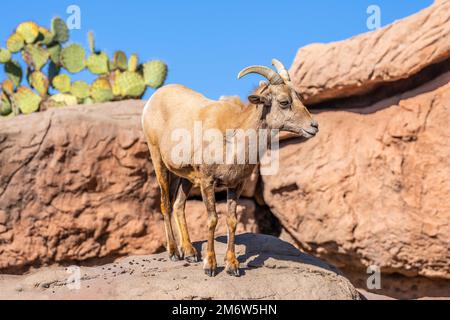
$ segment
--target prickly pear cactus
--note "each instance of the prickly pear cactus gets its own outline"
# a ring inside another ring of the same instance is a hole
[[[145,83],[149,86],[155,89],[161,87],[164,83],[166,79],[168,71],[167,65],[163,62],[158,60],[155,60],[148,62],[143,65],[143,71]]]
[[[62,48],[61,47],[59,44],[54,44],[52,45],[47,47],[47,51],[49,52],[50,58],[52,62],[59,66],[61,64],[60,61],[60,56]]]
[[[111,86],[107,78],[100,78],[96,80],[95,80],[91,87],[90,94],[90,95],[93,99],[96,102],[103,102],[112,101],[114,97]]]
[[[69,30],[64,20],[58,17],[54,17],[52,21],[51,26],[51,31],[54,35],[54,36],[53,40],[61,44],[67,42],[69,39]]]
[[[28,22],[21,23],[17,28],[16,31],[19,35],[20,34],[27,44],[30,44],[35,42],[39,35],[39,27],[36,23],[28,21]]]
[[[94,74],[99,75],[107,74],[109,71],[109,64],[108,66],[109,59],[106,53],[102,52],[98,53],[100,54],[95,53],[91,54],[87,60],[86,65],[90,72]]]
[[[81,46],[76,44],[73,44],[69,46],[62,49],[60,56],[61,63],[63,67],[71,73],[77,73],[82,71],[85,67],[85,50]]]
[[[29,79],[30,86],[36,90],[39,94],[41,97],[45,97],[47,95],[49,86],[49,81],[48,79],[42,72],[38,71],[34,71],[34,72],[30,74]]]
[[[0,63],[2,64],[6,63],[10,61],[12,57],[11,53],[8,49],[2,48],[0,48]]]
[[[14,83],[9,79],[7,79],[2,82],[1,87],[4,93],[8,95],[8,96],[12,96],[14,92]]]
[[[135,72],[126,71],[118,76],[117,80],[117,84],[120,90],[120,94],[124,97],[139,98],[144,94],[145,90],[145,83],[143,77],[139,74]]]
[[[21,35],[17,33],[13,33],[8,39],[6,45],[7,45],[7,49],[12,53],[16,53],[20,51],[24,46],[25,45],[25,41]]]
[[[42,98],[31,90],[30,88],[21,86],[23,87],[18,88],[17,92],[13,96],[13,100],[14,104],[18,107],[23,114],[29,114],[38,111]]]
[[[52,85],[55,89],[62,93],[66,93],[70,92],[71,88],[71,80],[69,76],[65,74],[62,74],[58,75],[53,78]]]
[[[27,45],[23,51],[22,52],[22,57],[23,59],[31,69],[36,70],[41,70],[44,65],[46,65],[49,58],[49,52],[45,49],[37,45]]]
[[[128,68],[128,60],[126,54],[122,51],[118,51],[114,53],[113,64],[115,66],[114,71],[116,68],[122,71],[126,71]]]
[[[76,81],[72,84],[71,88],[70,93],[74,96],[80,101],[82,101],[88,97],[90,96],[90,85],[83,81]]]
[[[39,43],[39,44],[48,46],[49,45],[53,42],[54,36],[47,28],[40,26],[39,27],[39,35],[36,41]]]
[[[12,113],[12,107],[9,99],[7,95],[3,92],[1,93],[0,94],[0,115],[2,116],[6,116]]]
[[[70,94],[59,93],[61,94],[56,94],[50,97],[50,102],[49,106],[52,107],[56,107],[73,106],[78,104],[78,101],[76,97]]]
[[[13,82],[16,87],[19,87],[22,80],[23,74],[22,70],[19,63],[15,60],[11,60],[5,64],[4,70],[8,78],[9,79]]]
[[[128,71],[132,72],[136,72],[139,64],[139,60],[137,55],[136,54],[132,54],[129,59],[128,64]]]
[[[80,103],[84,104],[131,98],[141,98],[148,87],[157,88],[164,84],[167,74],[167,67],[162,61],[151,61],[143,65],[139,63],[138,55],[134,54],[128,58],[124,51],[116,51],[112,59],[103,51],[97,50],[93,32],[88,33],[89,56],[87,57],[84,48],[77,44],[64,45],[69,39],[70,33],[64,20],[60,18],[53,18],[49,29],[30,21],[20,23],[6,42],[6,48],[0,48],[0,64],[4,64],[3,68],[7,79],[1,83],[0,100],[0,115],[10,112],[10,116],[22,113],[28,113],[53,107]],[[93,74],[101,76],[90,85],[83,81],[76,81],[72,83],[71,79],[66,73],[76,73],[80,72],[86,68]],[[26,77],[29,87],[20,86],[24,75],[22,68],[23,64],[13,59],[15,53],[19,53],[26,65]],[[57,92],[52,96],[53,90],[48,91],[50,83]]]

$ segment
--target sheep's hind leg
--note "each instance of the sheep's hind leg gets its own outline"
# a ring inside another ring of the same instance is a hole
[[[236,212],[237,208],[237,202],[243,187],[243,183],[242,185],[235,189],[229,188],[227,191],[227,222],[228,232],[227,251],[225,257],[225,269],[227,273],[233,276],[240,276],[239,267],[239,263],[236,257],[235,250],[235,234],[237,222]]]
[[[150,150],[152,161],[155,171],[158,183],[159,183],[161,191],[161,211],[163,215],[166,235],[167,244],[167,248],[169,256],[172,261],[176,261],[180,260],[180,255],[175,240],[171,223],[171,211],[172,213],[170,194],[170,173],[161,158],[158,148],[150,146]]]
[[[215,276],[216,272],[217,265],[215,253],[214,248],[214,234],[218,219],[215,204],[215,187],[213,181],[203,181],[201,185],[201,189],[203,201],[206,207],[208,215],[208,235],[207,250],[206,254],[204,258],[204,263],[203,268],[206,274],[211,277]]]
[[[191,242],[189,234],[186,220],[185,215],[185,209],[186,201],[192,188],[192,183],[186,179],[182,178],[176,190],[174,204],[173,208],[174,212],[175,221],[178,228],[179,238],[181,242],[181,249],[183,258],[187,261],[191,263],[198,262],[199,258],[196,250],[193,246]]]

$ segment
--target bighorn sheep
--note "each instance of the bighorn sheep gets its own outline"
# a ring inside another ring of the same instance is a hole
[[[175,146],[172,135],[173,130],[182,128],[192,133],[196,122],[201,122],[204,129],[214,128],[221,131],[224,144],[226,139],[225,132],[229,129],[276,129],[300,134],[307,138],[315,136],[318,131],[318,125],[300,99],[285,68],[276,58],[272,62],[278,72],[263,66],[252,66],[244,69],[238,74],[238,79],[252,73],[260,74],[269,81],[261,83],[256,93],[248,97],[250,104],[246,106],[236,99],[222,99],[218,101],[210,100],[200,94],[180,85],[168,85],[156,91],[145,106],[142,117],[143,130],[148,144],[157,179],[161,189],[161,209],[164,219],[167,242],[167,249],[171,260],[185,259],[189,262],[197,261],[198,255],[190,240],[185,217],[185,204],[192,186],[199,186],[208,215],[208,240],[203,269],[207,275],[214,277],[217,265],[214,249],[214,233],[218,219],[215,206],[215,187],[227,187],[228,211],[227,219],[228,233],[228,243],[225,261],[227,273],[239,277],[239,263],[235,254],[236,206],[245,181],[250,175],[257,164],[246,162],[242,164],[196,163],[192,157],[181,163],[172,160],[172,151]],[[178,250],[172,229],[171,218],[173,212],[181,243],[181,256]]]

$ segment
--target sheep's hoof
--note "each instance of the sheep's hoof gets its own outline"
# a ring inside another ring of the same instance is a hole
[[[198,263],[200,261],[198,255],[192,255],[190,256],[186,256],[184,259],[189,263]]]
[[[209,276],[210,277],[215,277],[216,274],[215,269],[204,269],[205,274]]]
[[[177,253],[173,253],[171,254],[170,255],[170,260],[174,262],[180,261],[181,259]]]
[[[240,277],[240,272],[238,268],[234,269],[235,268],[229,268],[226,270],[227,274],[228,274],[235,277]]]

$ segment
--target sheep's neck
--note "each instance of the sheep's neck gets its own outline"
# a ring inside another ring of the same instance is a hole
[[[256,131],[265,128],[265,122],[263,118],[264,107],[262,106],[258,106],[251,104],[244,108],[243,110],[241,120],[238,127],[241,129],[246,130],[252,129]]]

